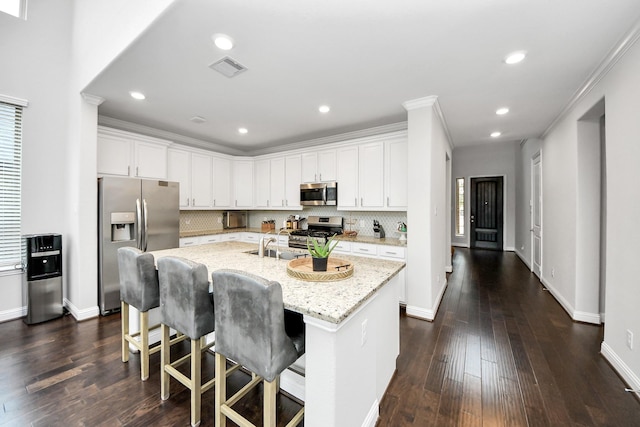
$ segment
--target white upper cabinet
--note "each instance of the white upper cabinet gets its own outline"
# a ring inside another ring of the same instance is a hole
[[[232,206],[232,199],[231,195],[232,185],[231,186],[232,178],[232,163],[230,159],[213,156],[213,208],[228,208]]]
[[[322,150],[324,151],[311,152],[302,154],[302,182],[321,182],[336,181],[337,177],[336,158],[336,150]]]
[[[386,208],[390,210],[401,210],[403,211],[407,209],[407,193],[408,177],[407,173],[408,153],[408,144],[405,138],[386,142],[385,149],[385,182]]]
[[[270,159],[263,159],[261,160],[256,160],[254,164],[254,182],[253,186],[254,190],[254,206],[258,208],[266,208],[270,207]]]
[[[180,194],[179,199],[179,205],[181,209],[188,209],[191,205],[191,153],[185,150],[173,149],[168,150],[167,170],[167,179],[170,181],[174,181],[179,183],[179,190]]]
[[[167,147],[171,142],[122,131],[99,127],[97,138],[97,170],[100,175],[112,175],[148,178],[167,179]]]
[[[384,208],[384,144],[381,142],[376,142],[358,146],[358,183],[360,207],[369,210]]]
[[[233,208],[249,208],[253,207],[253,160],[233,160],[233,179],[234,199]]]
[[[270,206],[276,208],[281,208],[286,207],[285,184],[286,177],[285,158],[281,157],[282,158],[275,158],[270,160],[270,178],[269,182],[270,194]]]
[[[212,199],[213,192],[212,189],[212,157],[207,155],[196,153],[191,153],[191,206],[194,208],[209,208],[213,206]]]
[[[300,185],[302,182],[301,172],[302,174],[301,159],[301,155],[286,156],[285,163],[285,206],[291,208],[296,208],[301,209],[300,200]]]
[[[358,178],[358,146],[349,146],[338,149],[337,158],[338,206],[342,209],[346,208],[353,209],[359,207]]]

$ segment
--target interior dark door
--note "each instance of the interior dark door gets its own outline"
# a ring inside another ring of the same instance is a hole
[[[490,177],[486,178],[471,178],[471,193],[470,197],[471,201],[470,224],[470,246],[473,248],[480,248],[498,250],[503,250],[503,177]]]

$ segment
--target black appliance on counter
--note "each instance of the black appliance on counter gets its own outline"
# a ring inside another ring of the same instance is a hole
[[[313,216],[309,216],[307,219],[308,228],[304,230],[302,229],[294,230],[290,232],[289,241],[289,247],[300,248],[307,249],[307,237],[310,237],[316,240],[320,244],[325,244],[330,237],[335,234],[339,235],[343,234],[343,218],[336,216],[331,217]]]
[[[23,265],[25,273],[23,277],[23,303],[27,308],[27,314],[23,321],[27,324],[39,323],[63,316],[62,285],[62,237],[58,234],[45,234],[43,235],[29,235],[23,236]]]

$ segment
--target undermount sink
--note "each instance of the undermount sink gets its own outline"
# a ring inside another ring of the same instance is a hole
[[[280,251],[279,258],[285,260],[290,260],[295,259],[301,257],[305,257],[308,255],[305,253],[301,253],[284,251]],[[264,257],[276,258],[276,249],[266,249],[264,253]],[[247,252],[249,254],[256,255],[260,254],[258,250],[252,250]]]

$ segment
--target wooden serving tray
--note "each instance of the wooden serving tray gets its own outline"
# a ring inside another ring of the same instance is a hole
[[[309,257],[305,258],[292,259],[287,265],[287,272],[289,276],[302,280],[318,282],[325,281],[336,281],[345,279],[352,276],[354,271],[354,267],[353,262],[333,257],[328,257],[327,271],[313,271],[312,258]],[[339,266],[346,266],[339,269],[335,268]]]

